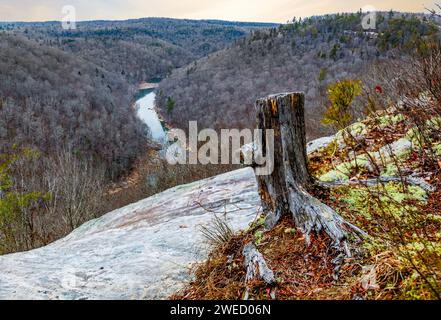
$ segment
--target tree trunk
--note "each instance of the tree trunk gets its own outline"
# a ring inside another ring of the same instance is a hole
[[[259,191],[264,209],[267,213],[265,226],[269,229],[274,227],[282,215],[292,215],[296,225],[304,235],[309,244],[311,232],[319,233],[323,231],[331,238],[335,247],[339,249],[345,249],[347,255],[350,255],[346,240],[351,233],[360,236],[364,234],[361,230],[347,222],[332,209],[309,194],[306,190],[313,185],[313,180],[309,174],[307,163],[304,104],[305,98],[303,93],[289,93],[274,95],[258,100],[256,104],[257,112],[257,128],[263,130],[274,129],[274,172],[270,175],[257,176]],[[268,141],[267,136],[263,134],[262,148],[261,153],[265,152]]]

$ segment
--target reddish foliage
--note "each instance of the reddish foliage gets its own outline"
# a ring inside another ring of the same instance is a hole
[[[382,87],[378,85],[378,86],[375,87],[375,92],[379,94],[382,94],[383,92],[383,91]]]

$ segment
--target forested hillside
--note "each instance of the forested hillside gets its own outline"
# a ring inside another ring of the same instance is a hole
[[[53,154],[60,150],[69,150],[87,158],[94,158],[103,165],[111,176],[117,176],[128,168],[135,158],[145,150],[148,129],[136,116],[135,111],[131,106],[133,90],[122,76],[109,72],[79,57],[65,53],[58,49],[46,47],[18,36],[0,34],[0,144],[1,152],[7,152],[12,146],[25,147],[34,147],[45,154]]]
[[[157,80],[164,77],[177,67],[181,67],[212,52],[216,51],[239,39],[248,35],[251,30],[276,26],[274,24],[254,23],[240,23],[209,20],[180,20],[164,18],[147,18],[138,20],[116,21],[94,21],[77,23],[77,30],[63,30],[58,22],[36,23],[6,23],[0,24],[0,29],[11,30],[21,33],[47,46],[54,46],[66,51],[74,53],[110,71],[121,74],[133,82]]]
[[[306,92],[306,98],[308,137],[313,138],[328,133],[321,123],[322,114],[327,102],[326,93],[328,85],[338,79],[353,78],[363,78],[375,63],[394,58],[394,49],[399,47],[408,49],[418,47],[422,38],[435,37],[439,30],[429,17],[392,13],[381,13],[377,18],[377,29],[373,32],[365,32],[361,25],[362,13],[342,14],[308,18],[275,28],[268,31],[256,30],[248,38],[240,40],[232,47],[212,54],[176,71],[161,83],[157,102],[167,120],[176,126],[185,128],[189,120],[198,120],[201,127],[227,128],[232,127],[254,127],[254,103],[257,98],[273,93],[297,90]],[[174,106],[172,111],[170,105]]]
[[[154,81],[162,78],[173,69],[221,48],[248,34],[251,29],[272,26],[263,24],[163,19],[156,18],[125,21],[95,21],[79,23],[76,30],[63,30],[59,22],[33,23],[0,23],[0,254],[27,250],[47,244],[67,234],[83,223],[129,203],[178,184],[194,180],[200,177],[192,172],[178,174],[166,167],[154,168],[155,154],[151,145],[147,126],[137,117],[134,105],[136,85],[143,81]],[[150,185],[145,169],[161,177],[160,183]],[[120,185],[127,185],[131,188],[121,192]],[[138,177],[135,182],[127,183],[129,177]]]
[[[116,177],[129,169],[134,160],[144,151],[146,129],[136,117],[131,105],[134,97],[132,85],[144,81],[152,81],[162,78],[172,70],[246,36],[251,30],[273,26],[272,24],[227,22],[210,20],[200,21],[157,18],[148,18],[136,20],[79,22],[75,30],[64,30],[59,22],[27,23],[0,23],[0,42],[2,59],[0,63],[0,104],[3,116],[0,137],[0,146],[3,151],[12,146],[34,146],[47,155],[63,147],[84,156],[93,157],[105,166],[111,177]]]
[[[83,223],[113,209],[104,198],[110,181],[114,181],[131,170],[136,159],[148,151],[148,128],[138,118],[132,105],[134,89],[122,75],[110,72],[76,55],[26,39],[20,35],[0,33],[0,254],[31,249],[51,242],[65,235]]]

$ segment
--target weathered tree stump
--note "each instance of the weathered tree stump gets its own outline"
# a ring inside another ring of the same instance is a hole
[[[265,226],[270,230],[276,225],[282,215],[292,215],[297,228],[304,234],[306,241],[310,243],[310,236],[312,232],[318,233],[323,232],[330,238],[336,248],[345,250],[347,256],[351,256],[346,241],[351,233],[361,238],[363,231],[347,222],[331,208],[309,194],[307,190],[314,182],[308,171],[306,145],[304,106],[304,93],[286,93],[271,96],[258,100],[256,104],[257,112],[257,128],[264,130],[274,130],[274,172],[269,175],[257,175],[259,193],[262,199],[263,207],[267,214]],[[263,133],[262,148],[261,153],[265,156],[267,143],[271,143]]]

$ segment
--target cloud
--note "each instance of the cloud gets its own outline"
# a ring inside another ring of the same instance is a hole
[[[328,13],[356,11],[367,5],[375,6],[379,11],[393,9],[401,11],[420,12],[426,7],[433,5],[433,1],[422,0],[421,2],[412,0],[359,0],[345,1],[323,0],[182,0],[72,0],[21,0],[0,0],[0,21],[35,21],[58,20],[62,18],[61,8],[65,5],[73,5],[76,9],[78,20],[110,19],[124,19],[155,16],[166,17],[198,19],[217,19],[247,21],[262,21],[283,22],[296,16],[301,17]]]

